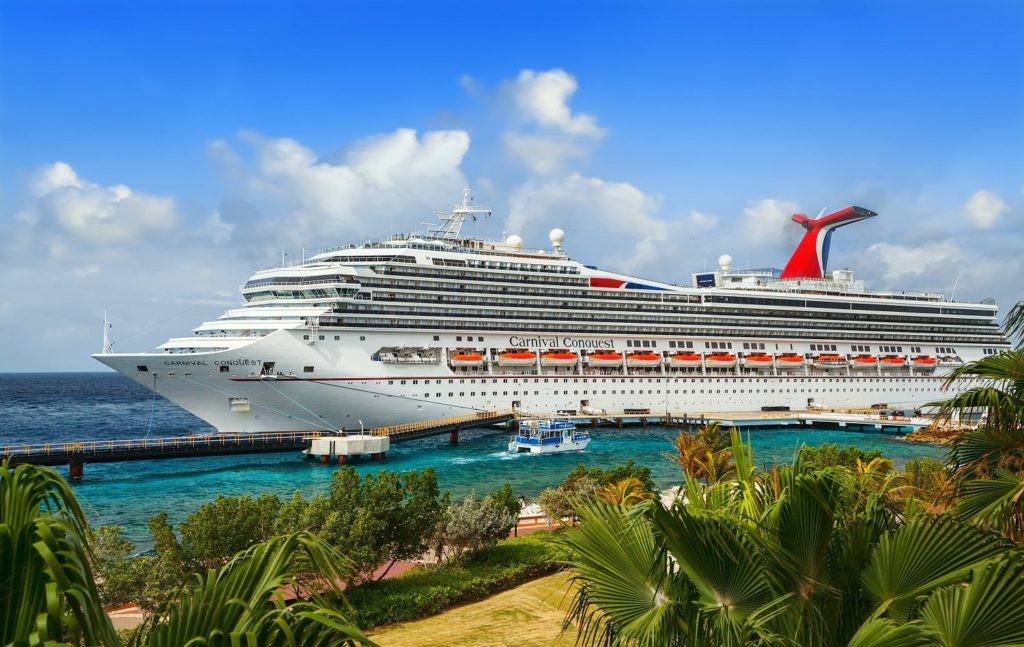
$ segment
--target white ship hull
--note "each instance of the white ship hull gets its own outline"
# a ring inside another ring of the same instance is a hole
[[[339,341],[304,342],[301,330],[280,330],[234,350],[207,353],[97,354],[95,358],[201,418],[221,432],[256,432],[320,429],[366,429],[486,410],[519,409],[533,414],[600,409],[612,413],[645,408],[651,412],[696,413],[759,411],[764,407],[788,407],[797,411],[815,406],[860,408],[883,402],[892,407],[915,408],[950,395],[942,390],[943,370],[923,375],[906,370],[838,375],[809,367],[773,374],[734,368],[675,370],[669,366],[652,369],[551,369],[529,370],[500,367],[452,370],[445,363],[404,365],[388,364],[372,359],[379,346],[399,343],[414,346],[433,340],[428,334],[365,331],[339,334]],[[275,372],[272,380],[260,377],[263,362],[274,362]],[[499,346],[510,335],[487,335]]]

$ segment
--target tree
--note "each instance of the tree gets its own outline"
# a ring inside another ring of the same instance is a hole
[[[849,467],[782,466],[766,474],[755,469],[751,452],[734,437],[732,443],[738,476],[718,483],[686,482],[687,503],[665,508],[655,501],[630,512],[599,499],[580,505],[581,524],[560,534],[577,589],[565,625],[577,624],[581,644],[708,645],[898,645],[1019,644],[1024,638],[1024,553],[1012,543],[957,516],[923,514],[912,500],[887,498],[882,464],[862,463],[860,477]]]
[[[516,517],[506,508],[489,497],[479,500],[471,493],[462,502],[449,506],[446,512],[442,541],[444,547],[448,555],[460,559],[469,554],[494,548],[498,541],[507,538],[516,521]]]
[[[696,433],[681,431],[673,441],[676,454],[665,454],[665,457],[677,463],[686,479],[705,480],[712,483],[729,478],[734,474],[731,448],[728,435],[717,421],[701,427]]]
[[[643,483],[634,477],[628,477],[603,486],[598,493],[601,498],[611,504],[626,507],[631,507],[652,499],[654,495],[644,489]]]
[[[187,558],[195,562],[194,571],[218,567],[226,563],[236,554],[254,544],[265,541],[273,535],[281,503],[277,497],[265,495],[253,500],[250,496],[227,497],[220,494],[214,501],[203,504],[198,510],[188,516],[179,526],[182,546]]]
[[[156,647],[187,645],[253,645],[268,646],[373,644],[339,612],[328,605],[323,589],[343,600],[334,582],[344,576],[345,558],[306,533],[295,533],[254,545],[219,569],[210,569],[204,577],[196,576],[191,587],[168,600],[132,636],[130,645]],[[102,607],[90,562],[104,557],[89,554],[90,533],[84,515],[69,486],[52,469],[26,465],[11,468],[7,461],[0,465],[0,645],[103,645],[115,647],[121,643]],[[126,547],[115,531],[105,531],[102,538],[109,555],[121,555]],[[286,605],[280,592],[290,586],[306,600]],[[295,576],[299,570],[314,575],[315,587],[306,587]]]
[[[513,518],[518,519],[523,506],[522,501],[514,495],[510,483],[504,482],[503,487],[487,496],[495,505],[509,513]]]
[[[344,467],[334,473],[329,495],[316,495],[307,502],[297,496],[280,508],[275,528],[303,529],[313,532],[346,555],[352,565],[350,576],[351,583],[368,578],[382,565],[386,568],[376,577],[381,580],[398,560],[418,557],[427,550],[430,538],[434,536],[442,513],[435,470],[411,471],[401,475],[384,471],[362,477],[351,467]]]
[[[877,448],[869,451],[863,450],[853,445],[842,447],[833,443],[826,443],[816,447],[802,446],[799,450],[800,459],[805,466],[813,468],[842,467],[852,468],[856,467],[859,461],[866,464],[881,457],[881,452]]]
[[[134,603],[144,589],[151,575],[152,567],[155,558],[148,556],[135,556],[136,546],[122,537],[122,527],[115,525],[99,527],[95,529],[92,542],[94,570],[97,576],[99,594],[105,606]]]

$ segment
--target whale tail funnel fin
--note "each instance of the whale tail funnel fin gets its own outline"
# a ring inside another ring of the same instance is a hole
[[[814,220],[802,214],[794,214],[791,219],[802,226],[806,232],[787,263],[780,276],[781,279],[823,278],[826,272],[832,232],[837,228],[876,216],[876,213],[862,207],[852,206]]]

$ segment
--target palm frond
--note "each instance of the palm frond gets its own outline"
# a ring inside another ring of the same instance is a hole
[[[172,647],[189,644],[217,644],[290,645],[324,645],[373,644],[339,612],[330,610],[317,587],[325,588],[343,600],[336,584],[345,578],[344,559],[321,541],[306,533],[297,533],[271,539],[240,553],[221,569],[208,571],[205,577],[196,575],[196,584],[167,602],[153,618],[146,631],[139,633],[139,641],[150,647]],[[280,591],[289,586],[313,600],[286,605],[280,598]],[[299,564],[303,564],[317,575],[313,587],[306,586],[296,577]]]
[[[988,526],[999,530],[1013,538],[1019,538],[1024,527],[1024,511],[1021,500],[1024,495],[1024,476],[1006,469],[997,469],[990,479],[973,479],[962,483],[960,490],[961,497],[953,511]]]
[[[901,647],[929,647],[934,645],[934,641],[925,628],[919,622],[900,623],[884,618],[871,618],[861,626],[848,643],[846,647],[892,647],[897,645]]]
[[[863,573],[862,580],[865,594],[877,605],[877,610],[897,620],[908,620],[911,611],[918,603],[920,597],[941,586],[964,581],[973,568],[1007,550],[1009,542],[995,534],[966,524],[958,523],[952,516],[943,515],[935,517],[919,517],[882,537],[874,549],[869,563]]]
[[[578,632],[578,642],[585,644],[610,644],[618,642],[651,646],[676,644],[676,637],[687,635],[693,623],[692,588],[681,575],[670,572],[664,549],[655,538],[648,520],[641,516],[625,514],[622,508],[598,500],[580,505],[581,525],[565,529],[556,541],[567,551],[567,562],[573,573],[572,579],[578,586],[564,625],[566,630],[575,622]]]
[[[934,634],[934,644],[950,647],[964,645],[976,647],[992,647],[1024,644],[1024,558],[1016,553],[977,568],[972,580],[965,586],[951,586],[936,592],[925,602],[920,615],[923,622]]]
[[[68,485],[53,469],[28,465],[13,467],[6,461],[0,464],[0,644],[38,644],[67,641],[92,645],[117,645],[117,637],[102,607],[90,567],[89,532],[85,516]]]

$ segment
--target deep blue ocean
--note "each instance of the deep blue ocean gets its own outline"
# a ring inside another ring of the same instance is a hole
[[[73,485],[93,525],[120,524],[129,538],[144,547],[149,543],[147,520],[159,511],[166,511],[174,524],[217,495],[317,493],[327,490],[333,468],[304,460],[297,453],[85,465],[84,477]],[[207,424],[117,373],[0,374],[0,446],[78,440],[143,438],[214,432]],[[485,428],[463,431],[458,446],[448,445],[448,435],[396,444],[383,463],[363,462],[354,464],[361,471],[436,468],[440,485],[457,497],[475,491],[484,495],[509,481],[515,493],[532,497],[546,487],[559,483],[577,463],[606,467],[631,459],[650,468],[660,488],[678,484],[678,468],[664,457],[677,430],[658,427],[629,427],[621,429],[601,428],[592,431],[592,442],[584,452],[539,456],[506,453],[507,433]],[[923,456],[942,457],[942,448],[906,442],[888,434],[830,430],[757,430],[749,433],[758,464],[789,461],[799,445],[831,442],[879,449],[899,465],[909,458]]]

